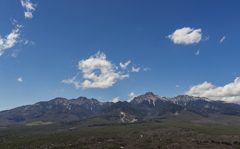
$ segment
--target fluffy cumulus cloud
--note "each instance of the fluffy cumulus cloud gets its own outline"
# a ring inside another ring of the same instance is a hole
[[[22,77],[18,78],[19,83],[20,82],[23,82]]]
[[[27,10],[24,12],[25,18],[32,18],[33,17],[32,13],[35,11],[36,5],[36,4],[31,3],[30,0],[21,0],[22,7],[23,7]]]
[[[126,67],[132,62],[130,60],[124,64],[123,65],[121,61],[120,66],[122,69],[126,69]]]
[[[117,103],[119,101],[120,97],[117,97],[113,99],[109,102]]]
[[[240,103],[240,77],[238,77],[234,80],[235,81],[224,86],[217,87],[212,84],[205,81],[204,83],[194,86],[191,87],[190,90],[185,93],[185,94],[195,96],[204,97],[208,97],[209,99],[216,100],[221,100],[227,102],[231,102]]]
[[[225,39],[226,37],[224,35],[220,41],[221,44]]]
[[[129,77],[129,74],[124,74],[120,71],[117,72],[117,67],[109,61],[106,60],[106,56],[104,53],[100,52],[98,52],[98,53],[85,60],[84,59],[80,61],[79,62],[78,66],[79,70],[81,70],[83,74],[83,77],[84,81],[82,82],[76,81],[76,77],[74,77],[71,79],[61,81],[64,83],[70,83],[74,84],[77,88],[83,87],[81,88],[107,88],[113,86],[119,79],[121,80]]]
[[[200,27],[200,29],[196,29],[194,30],[193,28],[185,27],[181,29],[177,29],[176,31],[169,35],[167,37],[172,40],[175,44],[184,44],[188,45],[190,44],[199,43],[202,38],[201,29]]]
[[[132,72],[139,72],[140,68],[139,67],[137,68],[132,67]]]
[[[18,27],[17,29],[13,29],[11,33],[8,35],[4,37],[6,38],[1,38],[1,35],[0,38],[0,57],[4,52],[4,50],[11,48],[18,42],[17,39],[18,39],[20,35],[20,31]]]

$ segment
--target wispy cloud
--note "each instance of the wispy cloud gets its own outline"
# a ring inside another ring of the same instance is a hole
[[[79,70],[81,70],[83,74],[83,79],[85,79],[85,81],[81,83],[79,81],[75,81],[76,77],[74,77],[71,79],[61,81],[64,83],[71,83],[75,84],[76,88],[78,88],[82,87],[83,89],[86,88],[107,88],[113,86],[119,79],[121,80],[129,77],[129,74],[123,74],[123,72],[119,71],[117,73],[117,67],[109,61],[106,60],[106,56],[104,53],[100,52],[98,52],[98,53],[85,60],[84,59],[80,61],[79,62],[78,66]]]
[[[125,68],[132,62],[130,60],[124,64],[123,65],[121,61],[120,63],[120,67],[123,69],[127,69]]]
[[[30,0],[21,0],[22,7],[26,8],[26,11],[24,12],[25,18],[32,18],[33,17],[32,13],[34,12],[36,7],[37,7],[37,5],[30,2]]]
[[[120,101],[120,97],[116,97],[114,98],[109,102],[118,103],[116,102]]]
[[[16,49],[12,52],[11,56],[15,58],[16,58],[20,51],[21,50]]]
[[[23,82],[22,77],[18,78],[19,83],[20,82]]]
[[[227,84],[224,86],[215,87],[212,83],[208,83],[206,80],[204,83],[196,85],[191,87],[189,91],[185,92],[185,94],[194,96],[207,97],[213,100],[220,100],[228,102],[240,102],[240,77],[237,77],[234,81],[234,82]]]
[[[27,40],[25,40],[24,44],[28,44],[29,41]]]
[[[210,36],[204,36],[206,37],[202,37],[201,41],[206,41],[210,39]]]
[[[147,67],[142,69],[145,71],[151,70],[152,69]]]
[[[31,41],[29,43],[33,45],[35,45],[35,42]]]
[[[179,86],[180,85],[176,85],[177,89]]]
[[[199,55],[200,54],[200,50],[196,50],[198,51],[194,54],[196,55]]]
[[[76,79],[77,75],[72,78],[70,78],[66,80],[62,80],[61,83],[72,84],[74,84],[77,89],[80,88],[80,81],[76,81]]]
[[[133,93],[135,92],[132,92],[127,96],[131,97],[127,100],[127,102],[131,102],[132,101],[134,97],[138,96]]]
[[[132,67],[132,72],[139,72],[140,68],[139,67],[137,68]]]
[[[226,36],[223,36],[221,40],[220,39],[220,43],[221,43],[225,40]]]
[[[190,44],[199,43],[202,38],[201,29],[202,28],[198,29],[193,30],[195,29],[194,28],[185,27],[181,29],[178,29],[174,32],[166,37],[170,39],[175,43],[173,44],[184,44],[188,45]]]
[[[17,22],[16,19],[13,19],[14,20],[11,19],[9,20],[12,20],[12,24],[15,25],[16,25]]]

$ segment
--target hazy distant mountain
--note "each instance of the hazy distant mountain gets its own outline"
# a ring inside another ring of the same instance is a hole
[[[180,95],[173,98],[163,97],[157,95],[151,92],[136,97],[130,102],[119,102],[115,103],[109,102],[100,102],[95,99],[88,99],[85,97],[81,97],[74,99],[69,100],[64,98],[56,98],[52,100],[44,102],[39,102],[35,104],[31,105],[24,106],[0,112],[0,125],[6,125],[19,123],[23,124],[27,122],[42,120],[43,121],[62,122],[78,120],[87,118],[100,117],[112,117],[116,118],[117,122],[133,122],[137,121],[141,119],[146,119],[153,116],[155,117],[170,113],[178,113],[182,111],[186,111],[206,117],[210,114],[218,114],[233,115],[240,116],[240,105],[231,103],[227,103],[220,101],[213,101],[207,98],[203,97],[196,97],[185,95]]]

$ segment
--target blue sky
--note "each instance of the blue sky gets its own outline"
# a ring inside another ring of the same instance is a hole
[[[32,104],[41,101],[47,101],[56,97],[75,98],[82,96],[98,99],[99,101],[122,100],[128,100],[135,96],[151,91],[161,96],[172,97],[182,94],[207,97],[213,100],[221,100],[229,102],[240,102],[240,81],[239,77],[240,71],[239,67],[240,45],[240,18],[239,1],[214,1],[200,0],[164,1],[154,0],[150,1],[142,0],[99,0],[85,1],[73,0],[69,1],[63,0],[18,0],[14,1],[2,0],[0,4],[0,103],[0,111],[23,105]]]

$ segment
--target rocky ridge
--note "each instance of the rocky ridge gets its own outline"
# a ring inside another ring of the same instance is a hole
[[[58,97],[49,101],[39,102],[35,104],[19,107],[13,109],[0,112],[0,125],[2,126],[12,124],[23,123],[40,120],[43,121],[62,122],[78,120],[87,118],[102,117],[102,116],[109,117],[115,117],[119,118],[120,122],[130,122],[136,119],[144,119],[148,118],[152,116],[160,116],[169,113],[178,113],[184,110],[206,117],[210,114],[218,114],[233,115],[240,116],[240,105],[231,103],[227,103],[220,101],[213,101],[207,98],[203,97],[197,97],[185,95],[180,95],[173,98],[163,97],[157,95],[151,92],[147,92],[146,94],[135,97],[131,102],[119,102],[115,103],[109,102],[100,102],[95,99],[89,99],[85,97],[80,97],[76,99],[69,99]]]

